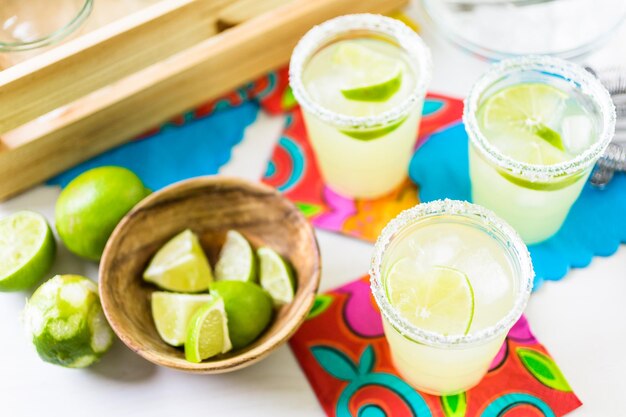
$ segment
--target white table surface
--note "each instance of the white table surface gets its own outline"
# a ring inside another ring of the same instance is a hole
[[[231,416],[322,416],[323,412],[289,348],[285,346],[257,365],[231,374],[216,376],[190,375],[155,366],[136,355],[118,341],[101,362],[85,370],[69,370],[41,362],[23,334],[20,317],[27,293],[0,293],[0,416],[29,417],[38,416],[165,416],[226,415]],[[562,282],[548,282],[531,297],[527,312],[533,331],[553,356],[584,405],[572,417],[617,417],[626,415],[622,401],[626,388],[626,301],[626,249],[623,245],[611,258],[596,258],[585,270],[573,270]],[[322,290],[333,288],[361,276],[367,271],[373,245],[323,231],[317,231],[323,259]],[[426,31],[424,37],[433,50],[435,73],[431,90],[462,97],[487,64],[459,51]],[[247,130],[245,140],[234,151],[232,159],[220,172],[256,180],[262,175],[273,145],[281,129],[282,119],[260,115],[258,121]],[[54,206],[59,189],[41,186],[0,205],[0,217],[21,209],[41,211],[52,223]],[[97,279],[97,264],[80,261],[59,244],[59,255],[51,273],[77,273]],[[586,61],[599,64],[615,64],[617,59],[626,60],[626,28],[618,37]],[[410,14],[419,17],[419,11],[412,7]]]

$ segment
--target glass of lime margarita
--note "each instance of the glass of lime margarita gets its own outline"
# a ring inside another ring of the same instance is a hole
[[[414,31],[398,20],[378,15],[357,14],[338,17],[313,28],[300,41],[293,53],[290,65],[290,84],[295,97],[301,106],[310,140],[314,149],[321,172],[327,184],[338,193],[353,197],[372,198],[386,194],[401,184],[407,176],[407,169],[416,141],[423,102],[432,71],[430,53],[421,39]]]
[[[467,202],[450,200],[440,200],[416,206],[403,212],[386,226],[376,244],[370,272],[372,292],[382,314],[384,331],[395,367],[405,380],[421,391],[437,395],[448,395],[464,391],[474,386],[482,379],[500,348],[510,328],[519,318],[527,303],[533,284],[534,272],[527,248],[517,233],[507,224],[485,208]]]
[[[470,139],[469,160],[473,202],[491,209],[513,226],[528,244],[540,242],[554,235],[562,225],[571,207],[581,192],[595,163],[605,150],[613,136],[615,127],[615,108],[608,92],[594,76],[579,66],[557,58],[530,56],[507,60],[495,65],[475,85],[465,102],[464,121]]]

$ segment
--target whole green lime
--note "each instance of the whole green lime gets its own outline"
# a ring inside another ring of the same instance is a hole
[[[228,322],[229,335],[234,349],[239,349],[247,346],[255,340],[267,327],[272,319],[273,309],[273,302],[271,296],[257,284],[239,281],[221,281],[210,284],[210,292],[215,293],[223,298]]]
[[[56,204],[56,227],[61,239],[68,249],[79,256],[92,260],[99,260],[109,237],[121,219],[140,201],[149,194],[142,182],[134,173],[127,169],[120,167],[109,166],[92,169],[80,175],[70,182],[62,192]]]
[[[40,286],[28,301],[24,313],[24,321],[29,335],[40,357],[46,362],[72,368],[83,368],[95,362],[109,349],[113,341],[113,333],[104,316],[95,283],[85,277],[74,275],[63,275],[54,277]]]

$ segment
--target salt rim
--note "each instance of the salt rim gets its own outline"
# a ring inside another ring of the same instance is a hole
[[[418,34],[399,20],[380,15],[364,13],[340,16],[316,26],[306,33],[296,46],[293,52],[290,63],[289,76],[290,85],[297,101],[303,108],[325,122],[340,127],[365,128],[392,123],[401,119],[410,111],[416,102],[424,97],[432,75],[432,61],[430,51]],[[314,52],[326,41],[351,30],[365,30],[381,33],[394,39],[409,55],[412,61],[419,65],[418,81],[413,93],[395,107],[378,115],[362,117],[349,116],[334,112],[325,108],[314,101],[307,92],[302,79],[302,75],[305,65]]]
[[[404,336],[418,342],[437,347],[447,348],[458,347],[485,342],[509,330],[521,315],[527,304],[533,285],[534,272],[529,252],[518,233],[507,223],[502,220],[491,211],[483,207],[464,201],[445,199],[420,204],[410,209],[404,211],[387,224],[376,242],[370,270],[370,282],[371,290],[382,313],[389,322]],[[407,320],[394,308],[386,297],[380,270],[384,254],[395,235],[407,226],[417,221],[442,215],[453,215],[470,219],[477,223],[481,223],[503,241],[509,251],[509,256],[516,256],[521,280],[514,304],[509,313],[492,326],[468,335],[446,335],[421,329],[412,324]]]
[[[470,93],[464,101],[463,121],[467,132],[472,142],[486,158],[499,167],[520,175],[534,182],[546,182],[559,176],[570,175],[583,170],[596,162],[604,152],[614,135],[616,119],[616,113],[615,106],[607,90],[595,76],[582,67],[559,58],[543,56],[526,56],[518,58],[508,59],[496,64],[474,84]],[[551,165],[543,165],[531,164],[517,161],[503,154],[488,141],[479,129],[476,116],[481,96],[486,89],[503,77],[516,72],[533,70],[547,74],[554,74],[561,77],[575,88],[579,89],[596,103],[600,110],[603,127],[599,140],[582,153],[570,160]]]
[[[4,42],[0,41],[0,51],[7,52],[17,52],[30,50],[49,45],[66,37],[79,27],[91,13],[93,6],[93,0],[84,0],[84,2],[80,9],[75,16],[64,25],[50,33],[32,41],[24,42]]]

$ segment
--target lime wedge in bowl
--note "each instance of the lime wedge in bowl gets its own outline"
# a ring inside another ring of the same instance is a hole
[[[200,308],[193,316],[189,322],[185,344],[185,355],[187,360],[191,362],[198,363],[202,361],[218,354],[227,352],[233,348],[229,337],[226,312],[225,313],[224,302],[222,298],[218,296],[211,296],[214,299]]]
[[[353,69],[352,76],[341,91],[342,95],[347,99],[356,101],[377,102],[387,101],[391,97],[400,89],[402,82],[402,68],[398,62],[372,49],[355,42],[345,42],[337,48],[332,63]]]
[[[249,282],[257,281],[257,260],[250,244],[242,234],[234,230],[227,231],[225,242],[221,250],[218,262],[215,267],[215,277],[217,281],[224,281],[229,280]]]
[[[446,335],[466,335],[469,331],[474,317],[474,295],[472,286],[466,274],[456,269],[442,266],[436,266],[428,270],[422,270],[412,258],[402,258],[393,265],[386,279],[386,288],[389,301],[407,321],[422,329]]]
[[[213,301],[214,296],[207,294],[184,294],[156,291],[152,293],[151,302],[152,315],[158,332],[163,341],[173,346],[182,346],[185,342],[187,334],[187,327],[193,315],[203,306]]]
[[[261,247],[257,252],[260,263],[260,284],[272,297],[275,306],[281,306],[289,303],[293,301],[295,290],[295,279],[290,265],[277,253],[273,250],[267,247]]]
[[[143,276],[144,280],[167,290],[179,292],[197,292],[206,291],[213,278],[211,268],[200,244],[198,237],[189,230],[185,230],[166,243],[156,254],[150,263]]]
[[[44,217],[37,213],[26,211],[21,211],[0,220],[0,291],[16,291],[25,290],[31,287],[41,280],[50,269],[54,261],[56,250],[56,242],[49,226]]]

